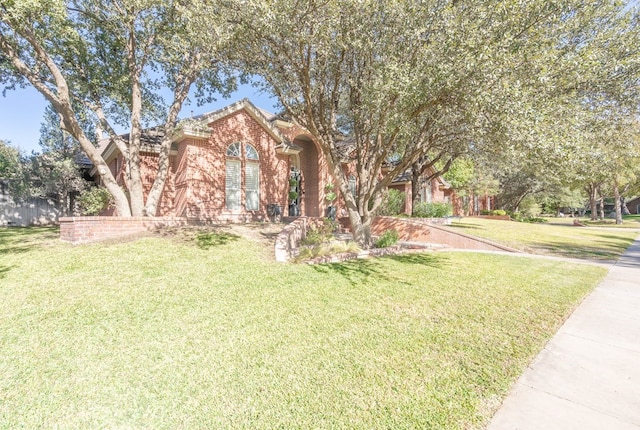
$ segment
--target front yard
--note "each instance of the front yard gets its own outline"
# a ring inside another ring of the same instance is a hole
[[[550,218],[548,223],[537,224],[467,217],[451,224],[453,230],[484,238],[504,244],[527,253],[592,260],[615,260],[626,250],[640,233],[640,225],[636,218],[628,217],[623,231],[610,222],[591,227],[578,227],[573,225],[574,218]],[[581,222],[587,222],[587,219],[580,219]]]
[[[151,428],[155,429],[236,428],[417,428],[456,429],[483,428],[517,377],[572,310],[606,273],[603,268],[555,261],[470,253],[424,253],[317,266],[277,264],[270,260],[271,248],[228,232],[210,232],[187,238],[172,235],[147,237],[136,240],[76,246],[59,243],[55,230],[0,229],[0,428]]]

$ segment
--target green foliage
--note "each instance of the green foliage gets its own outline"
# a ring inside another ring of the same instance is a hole
[[[20,170],[20,152],[2,140],[0,140],[0,179],[10,179],[17,175]]]
[[[375,241],[374,246],[377,248],[384,248],[395,245],[398,241],[399,238],[397,230],[390,229],[392,230],[387,230]]]
[[[528,196],[521,200],[519,207],[519,212],[523,214],[528,217],[538,217],[542,212],[541,206],[538,203],[537,199],[533,196]]]
[[[482,215],[500,216],[504,216],[507,215],[507,211],[503,210],[481,210],[480,213]]]
[[[453,215],[453,206],[449,203],[441,203],[435,202],[431,203],[425,202],[418,202],[414,207],[412,216],[422,218],[440,218]]]
[[[463,193],[471,187],[475,177],[476,177],[474,165],[472,160],[468,158],[459,158],[454,161],[447,172],[442,176],[452,187],[454,189],[460,193]]]
[[[547,219],[532,215],[520,212],[508,212],[509,215],[514,221],[526,223],[547,223],[548,221]]]
[[[80,194],[79,201],[80,208],[83,215],[99,215],[104,210],[110,207],[112,201],[111,194],[103,187],[93,187],[87,190],[86,190]]]
[[[327,200],[328,201],[330,205],[337,199],[337,195],[334,191],[334,187],[335,188],[333,183],[327,183],[324,188],[325,192],[326,192],[325,196],[325,200]]]
[[[387,190],[380,205],[378,209],[377,214],[383,216],[393,216],[402,214],[404,207],[405,203],[406,193],[400,191],[392,188]]]
[[[43,94],[63,117],[66,131],[81,143],[83,150],[95,160],[100,156],[92,134],[84,131],[85,125],[90,122],[92,131],[99,119],[101,128],[113,139],[120,139],[115,130],[129,126],[130,143],[128,149],[123,154],[133,177],[140,173],[140,129],[148,124],[158,124],[168,131],[173,130],[182,106],[193,84],[195,98],[204,102],[211,101],[221,93],[225,94],[235,86],[235,79],[229,77],[219,60],[220,51],[230,37],[227,17],[221,16],[219,5],[206,1],[194,0],[186,3],[132,0],[122,4],[101,0],[88,0],[72,3],[57,1],[2,1],[0,20],[0,81],[9,88],[30,83]],[[109,169],[99,169],[100,174],[114,196],[114,203],[122,216],[154,213],[167,176],[163,174],[155,175],[154,185],[145,199],[142,181],[131,181],[128,197],[118,187]],[[167,133],[158,148],[165,156],[169,153],[171,133]],[[163,171],[164,160],[158,167],[159,173]],[[197,35],[195,28],[207,29]]]
[[[308,228],[305,237],[301,242],[302,245],[315,245],[330,242],[333,238],[333,233],[337,228],[337,222],[327,218],[323,218],[322,223],[312,223]]]

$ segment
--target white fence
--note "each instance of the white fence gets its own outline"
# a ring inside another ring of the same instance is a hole
[[[31,198],[26,201],[19,204],[14,203],[12,199],[0,200],[0,226],[19,226],[44,225],[57,223],[60,212],[52,202],[43,198]]]

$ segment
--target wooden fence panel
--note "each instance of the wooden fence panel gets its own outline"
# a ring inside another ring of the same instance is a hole
[[[41,225],[56,224],[60,215],[60,211],[56,207],[53,202],[43,198],[31,198],[26,201],[16,205],[12,200],[0,201],[0,226],[22,226]]]

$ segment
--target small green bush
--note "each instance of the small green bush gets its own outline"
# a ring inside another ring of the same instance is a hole
[[[452,205],[449,203],[435,203],[419,202],[414,206],[413,213],[412,217],[427,218],[440,218],[452,215],[453,211]]]
[[[104,210],[111,206],[112,202],[112,196],[105,187],[92,187],[80,193],[79,200],[79,205],[82,215],[99,215]]]
[[[378,239],[373,245],[377,248],[385,248],[394,245],[398,242],[398,232],[395,230],[386,230]]]
[[[307,230],[305,237],[301,242],[302,245],[316,245],[329,242],[333,237],[333,233],[337,228],[337,224],[335,221],[325,218],[322,224],[311,224]]]
[[[499,216],[503,216],[507,215],[507,212],[504,210],[492,210],[491,212],[490,210],[490,215]]]
[[[378,209],[377,214],[383,216],[394,216],[403,213],[405,201],[406,194],[405,193],[395,189],[389,189],[385,195],[381,204]]]
[[[519,222],[530,223],[544,223],[548,222],[546,219],[538,217],[531,216],[518,212],[508,212],[509,216],[514,220]]]

